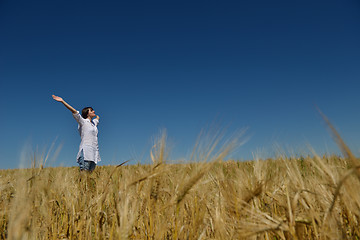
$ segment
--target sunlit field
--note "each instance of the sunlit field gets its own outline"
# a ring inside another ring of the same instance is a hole
[[[359,239],[360,193],[360,177],[357,161],[339,138],[339,144],[346,157],[332,156],[320,156],[295,158],[283,157],[272,159],[241,162],[229,160],[225,161],[232,147],[232,143],[228,143],[215,152],[211,146],[203,151],[195,151],[192,163],[171,164],[167,157],[166,142],[163,137],[151,151],[152,165],[98,166],[92,174],[80,172],[77,167],[68,168],[62,167],[52,168],[42,167],[41,163],[30,169],[4,170],[0,171],[0,239],[7,239]]]

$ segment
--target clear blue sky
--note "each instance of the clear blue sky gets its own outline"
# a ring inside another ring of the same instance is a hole
[[[102,165],[115,164],[134,157],[134,162],[148,162],[153,137],[158,135],[160,129],[166,128],[172,149],[171,157],[176,159],[188,156],[200,131],[215,122],[218,126],[227,127],[228,135],[237,129],[248,128],[246,136],[250,139],[235,153],[237,159],[252,159],[253,153],[260,153],[264,157],[274,155],[274,143],[299,155],[306,150],[306,144],[313,146],[318,153],[338,151],[315,108],[314,103],[328,116],[356,155],[360,154],[360,2],[353,0],[319,1],[139,1],[19,1],[1,0],[0,5],[0,102],[1,109],[0,168],[18,168],[22,149],[48,149],[54,140],[56,146],[63,145],[60,155],[50,165],[74,166],[80,138],[77,131],[77,124],[67,109],[52,99],[50,94],[58,94],[78,110],[91,105],[101,117],[99,128],[99,140]]]

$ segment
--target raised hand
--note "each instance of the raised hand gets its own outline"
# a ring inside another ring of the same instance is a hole
[[[53,95],[52,94],[52,98],[57,101],[62,103],[66,108],[70,110],[73,114],[77,112],[74,108],[64,101],[61,97]]]
[[[62,98],[58,96],[52,95],[53,99],[59,102],[63,102],[63,99]]]

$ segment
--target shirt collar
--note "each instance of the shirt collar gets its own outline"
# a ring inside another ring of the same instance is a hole
[[[89,122],[93,125],[95,125],[95,124],[92,119],[90,122],[90,120],[86,118],[85,120]]]

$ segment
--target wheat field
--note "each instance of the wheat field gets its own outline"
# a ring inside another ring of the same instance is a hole
[[[193,162],[173,164],[169,162],[164,136],[151,151],[152,164],[147,165],[99,166],[91,174],[80,172],[77,167],[44,167],[42,158],[30,169],[0,170],[0,239],[359,239],[360,193],[360,178],[358,161],[345,146],[339,136],[337,140],[346,157],[332,156],[321,156],[295,158],[280,156],[276,159],[258,160],[243,162],[229,160],[225,161],[232,147],[232,142],[227,142],[218,152],[211,146],[204,151],[194,151]]]

